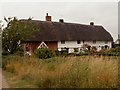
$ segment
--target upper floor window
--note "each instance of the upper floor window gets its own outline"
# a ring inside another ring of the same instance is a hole
[[[77,44],[80,44],[82,42],[79,40],[78,39]]]
[[[108,41],[105,41],[105,44],[108,44]]]
[[[83,39],[83,44],[85,42]]]
[[[93,44],[96,44],[96,40],[93,40]]]
[[[63,40],[62,39],[61,44],[65,44],[65,40]]]

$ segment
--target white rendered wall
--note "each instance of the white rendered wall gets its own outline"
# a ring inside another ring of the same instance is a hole
[[[83,44],[83,42],[82,40],[80,44],[77,44],[77,41],[65,41],[65,44],[61,44],[61,41],[58,41],[58,50],[61,51],[61,48],[66,48],[64,47],[69,48],[69,53],[70,53],[74,52],[74,48],[79,48],[80,49]],[[108,45],[109,47],[110,48],[111,48],[112,42],[108,41],[106,45],[105,42],[106,41],[96,41],[96,43],[93,43],[93,41],[84,41],[84,44],[87,44],[91,46],[95,46],[99,52],[100,49],[101,51],[101,46],[103,46]]]
[[[61,41],[58,41],[58,50],[61,51],[61,48],[66,48],[64,47],[69,48],[69,53],[70,53],[74,52],[74,48],[79,48],[83,45],[82,41],[80,44],[77,44],[77,41],[65,41],[65,44],[61,44]]]
[[[110,49],[112,46],[112,42],[108,41],[106,45],[105,42],[106,41],[96,41],[95,45],[93,42],[94,41],[85,41],[84,44],[87,44],[91,46],[95,46],[99,52],[100,49],[101,51],[101,46],[103,46],[108,45]]]

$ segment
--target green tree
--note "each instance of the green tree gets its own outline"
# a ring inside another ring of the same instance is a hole
[[[7,27],[3,29],[2,34],[2,47],[3,51],[6,51],[10,53],[14,53],[20,48],[22,43],[30,38],[32,38],[35,36],[31,34],[36,33],[34,32],[38,31],[38,27],[36,23],[33,23],[31,18],[30,18],[27,20],[19,20],[15,17],[11,17],[13,18],[4,18],[5,22],[6,20],[7,26]]]

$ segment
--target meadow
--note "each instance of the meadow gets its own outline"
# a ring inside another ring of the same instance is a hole
[[[71,56],[65,57],[63,56],[59,57],[55,57],[47,59],[40,59],[33,56],[30,57],[26,56],[22,57],[13,55],[9,55],[11,56],[3,57],[3,66],[4,74],[10,86],[10,87],[15,88],[62,88],[60,87],[65,88],[117,88],[118,86],[118,57],[116,56],[96,56],[98,57],[92,56]]]

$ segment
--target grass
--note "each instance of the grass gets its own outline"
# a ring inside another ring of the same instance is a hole
[[[93,88],[117,88],[118,86],[118,57],[111,57],[105,56],[107,57],[101,56],[102,57],[84,56],[60,57],[56,57],[44,60],[33,57],[26,57],[14,56],[10,56],[2,59],[4,60],[2,61],[6,61],[4,65],[4,73],[10,86],[14,88],[18,87],[21,88],[31,87],[36,88],[42,88],[46,87],[51,88]]]

